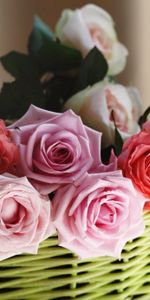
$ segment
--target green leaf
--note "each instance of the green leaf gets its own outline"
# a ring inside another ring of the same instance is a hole
[[[65,46],[61,44],[57,41],[49,41],[43,45],[38,52],[36,56],[37,59],[40,66],[43,71],[51,71],[56,72],[60,71],[69,70],[76,68],[78,68],[81,64],[82,58],[81,54],[78,50]]]
[[[35,61],[28,55],[24,54],[14,51],[13,51],[0,58],[0,60],[4,68],[13,76],[17,78],[22,78],[30,80],[33,80],[33,78],[38,78],[39,74],[38,67]]]
[[[108,81],[111,83],[115,84],[116,82],[116,78],[114,76],[110,76],[109,74],[108,79]]]
[[[95,46],[88,54],[82,63],[79,72],[79,76],[77,80],[77,83],[75,88],[75,92],[82,90],[88,86],[91,85],[95,84],[95,83],[100,81],[103,80],[106,75],[108,70],[108,66],[107,62],[102,54]]]
[[[48,72],[48,71],[53,72],[57,72],[61,71],[74,69],[79,67],[81,63],[82,59],[81,53],[77,50],[66,46],[61,44],[56,38],[55,36],[50,29],[39,17],[35,17],[33,29],[30,35],[28,44],[28,48],[29,52],[36,60],[39,66],[40,70],[41,73]]]
[[[0,118],[7,119],[15,119],[21,117],[27,110],[31,103],[42,108],[45,108],[45,98],[43,94],[43,92],[40,85],[38,81],[28,82],[24,80],[19,79],[21,80],[16,80],[10,83],[4,83],[0,95]]]
[[[115,122],[114,112],[112,109],[111,116],[114,122],[115,129],[114,138],[115,138],[114,143],[114,149],[116,156],[119,156],[120,152],[121,153],[123,145],[123,140],[119,132]]]
[[[139,122],[138,122],[141,127],[142,127],[142,126],[147,120],[148,116],[150,113],[150,105],[145,111],[141,117],[139,118]]]
[[[51,30],[49,26],[48,26],[37,16],[35,16],[34,19],[33,29],[29,37],[28,45],[28,49],[30,54],[36,55],[40,48],[48,41],[54,40],[55,38],[54,34]]]
[[[116,156],[119,156],[120,152],[121,153],[123,145],[123,140],[116,126],[115,128],[115,152]]]
[[[44,88],[44,94],[46,98],[46,109],[59,112],[62,111],[62,108],[65,101],[66,100],[70,98],[72,90],[74,83],[74,78],[67,77],[61,78],[63,77],[54,77],[52,80],[47,83],[46,84]]]
[[[102,161],[104,164],[108,164],[110,160],[112,149],[113,149],[115,153],[115,149],[114,145],[110,145],[105,148],[102,148],[101,151],[101,157]]]

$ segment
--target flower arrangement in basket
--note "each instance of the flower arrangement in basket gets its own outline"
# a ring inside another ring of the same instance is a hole
[[[150,122],[148,118],[150,108],[141,116],[142,106],[139,94],[136,88],[124,86],[116,82],[115,76],[124,69],[128,52],[126,48],[118,41],[111,16],[101,8],[94,5],[88,4],[80,9],[72,10],[64,10],[57,24],[55,33],[36,16],[33,28],[28,41],[28,54],[19,53],[14,51],[0,58],[2,65],[15,79],[9,83],[4,83],[0,95],[0,200],[0,261],[24,253],[37,254],[40,243],[56,234],[58,235],[58,245],[72,252],[80,264],[84,258],[91,262],[94,257],[103,265],[109,256],[108,266],[114,258],[122,259],[122,251],[126,243],[144,234],[144,211],[150,210]],[[42,298],[36,294],[34,298],[34,291],[28,298],[16,293],[14,298],[13,294],[3,295],[2,299],[53,299],[52,294],[43,294]],[[97,297],[91,294],[84,299],[105,299],[101,290],[101,294],[94,292]],[[11,259],[7,259],[7,268],[11,264]],[[60,296],[54,298],[64,299],[60,291]],[[150,221],[148,211],[145,218]],[[63,294],[68,300],[70,294]],[[87,295],[85,290],[81,294]],[[119,297],[114,299],[127,299]],[[18,257],[15,257],[15,265]]]

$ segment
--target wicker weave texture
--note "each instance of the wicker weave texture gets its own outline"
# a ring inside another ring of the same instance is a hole
[[[57,237],[52,237],[41,244],[38,255],[23,255],[8,259],[0,263],[0,300],[4,300],[8,299],[13,300],[38,300],[61,299],[101,300],[127,300],[131,299],[142,300],[150,300],[150,214],[145,214],[145,219],[146,229],[144,235],[140,238],[133,241],[127,244],[123,252],[121,261],[115,260],[113,258],[103,257],[91,260],[80,260],[67,250],[57,246]]]

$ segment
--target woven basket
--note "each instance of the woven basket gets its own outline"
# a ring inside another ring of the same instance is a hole
[[[80,260],[74,256],[71,252],[58,246],[57,237],[52,237],[42,243],[38,255],[26,255],[18,256],[5,260],[0,263],[0,300],[9,299],[22,300],[26,299],[31,300],[67,299],[104,300],[125,300],[129,299],[150,300],[150,213],[144,215],[146,228],[143,236],[127,244],[123,252],[121,261],[106,257],[102,257],[90,260]]]

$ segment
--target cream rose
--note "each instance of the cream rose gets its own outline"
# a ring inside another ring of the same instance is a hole
[[[68,9],[64,10],[56,26],[56,35],[60,40],[64,44],[75,48],[81,51],[84,58],[90,50],[95,46],[103,53],[108,62],[109,66],[109,75],[115,75],[121,72],[124,68],[126,63],[126,59],[128,52],[124,45],[119,42],[114,27],[113,21],[111,17],[106,11],[99,7],[93,4],[88,4],[79,9],[73,11]]]
[[[71,108],[73,111],[81,116],[83,122],[90,127],[99,131],[103,133],[102,142],[104,147],[110,144],[113,144],[114,140],[115,124],[118,129],[123,139],[125,139],[131,135],[139,131],[139,127],[137,121],[141,112],[141,102],[139,94],[136,88],[129,87],[127,88],[119,84],[114,84],[106,82],[98,83],[79,92],[71,97],[65,104],[65,109]]]

